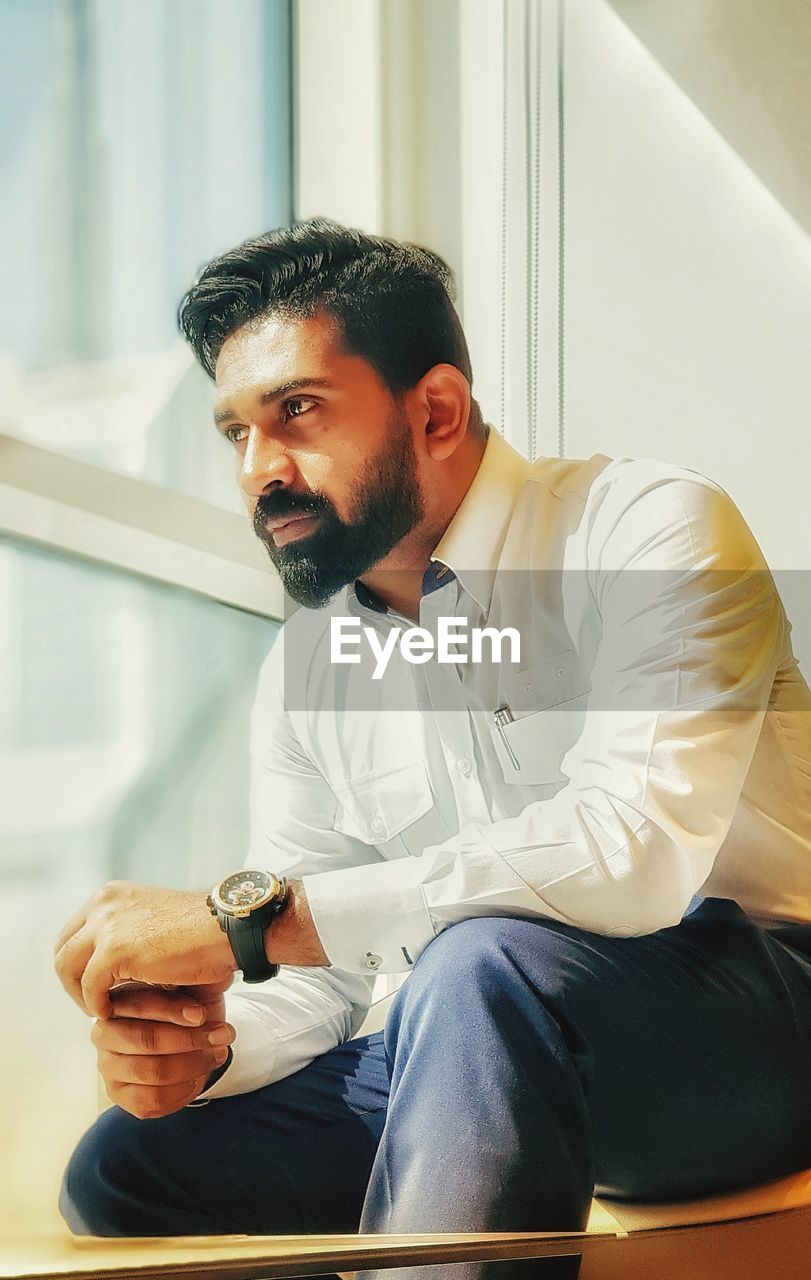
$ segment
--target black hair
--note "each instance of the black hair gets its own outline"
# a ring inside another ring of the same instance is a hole
[[[367,234],[323,218],[310,218],[251,239],[209,262],[179,304],[178,323],[201,365],[213,379],[218,354],[229,334],[270,312],[305,318],[323,311],[337,319],[346,351],[368,360],[395,396],[414,386],[431,367],[442,362],[455,366],[472,385],[472,372],[467,344],[453,301],[455,295],[453,272],[439,255],[422,247]],[[472,403],[471,426],[482,425],[476,401]]]

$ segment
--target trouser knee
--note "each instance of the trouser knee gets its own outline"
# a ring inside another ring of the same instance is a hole
[[[73,1233],[105,1236],[174,1234],[178,1229],[173,1221],[170,1207],[162,1202],[159,1196],[150,1196],[145,1177],[150,1163],[158,1159],[165,1142],[164,1120],[140,1121],[115,1106],[104,1113],[80,1141],[69,1162],[64,1176],[59,1199],[60,1212]]]
[[[420,1005],[430,1010],[464,1014],[464,1006],[460,1006],[460,997],[488,999],[493,995],[502,996],[512,988],[529,987],[540,998],[561,1001],[565,995],[565,974],[562,959],[568,941],[545,922],[505,917],[470,918],[445,929],[424,949],[408,979],[397,995],[402,1005]]]
[[[537,1042],[559,1043],[560,1035],[582,1063],[588,1050],[567,1010],[567,993],[576,980],[568,961],[569,939],[546,922],[506,917],[471,918],[447,928],[426,947],[393,1003],[386,1029],[387,1052],[391,1056],[396,1041],[406,1033],[410,1048],[418,1048],[421,1039],[429,1047],[440,1030],[442,1041],[477,1037],[496,1042],[505,1034],[513,1044],[519,1030],[516,1019],[525,1021],[527,1033]]]
[[[74,1234],[111,1235],[127,1234],[126,1227],[117,1219],[118,1199],[115,1193],[117,1148],[108,1142],[111,1126],[104,1116],[86,1133],[71,1156],[63,1178],[59,1201],[60,1212]]]

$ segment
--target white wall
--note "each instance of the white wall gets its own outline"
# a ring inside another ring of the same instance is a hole
[[[684,91],[807,232],[811,232],[811,6],[807,0],[658,0],[608,0],[612,6]]]
[[[405,4],[365,0],[298,0],[295,8],[296,138],[295,212],[298,218],[323,215],[368,231],[427,245],[446,257],[456,271],[460,266],[460,203],[462,194],[459,131],[459,0],[406,0]]]
[[[323,216],[370,231],[379,231],[382,221],[381,150],[380,6],[377,0],[296,0],[294,26],[296,49],[294,56],[296,105],[295,118],[295,213],[298,218]]]
[[[795,650],[811,676],[811,247],[806,233],[603,0],[580,0],[567,11],[566,105],[565,336],[566,452],[573,457],[602,452],[667,458],[712,476],[730,492],[755,532],[773,568],[780,570],[780,587],[795,626]]]
[[[737,498],[776,565],[805,567],[811,554],[808,490],[811,483],[811,242],[789,214],[602,0],[582,0],[568,9],[566,80],[566,451],[576,456],[597,451],[660,456],[711,474]]]

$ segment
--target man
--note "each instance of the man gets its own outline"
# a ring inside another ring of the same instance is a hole
[[[811,1164],[811,1106],[806,1076],[811,1030],[811,695],[796,666],[782,604],[755,540],[725,492],[692,471],[632,458],[526,462],[482,421],[446,267],[435,255],[314,219],[251,241],[209,264],[180,306],[181,327],[217,387],[216,425],[230,443],[248,513],[298,611],[289,619],[262,672],[252,722],[253,846],[223,853],[241,871],[207,895],[110,883],[67,924],[57,943],[57,969],[66,988],[92,1016],[100,1069],[114,1103],[78,1147],[65,1177],[61,1209],[73,1230],[110,1234],[581,1229],[594,1191],[648,1200],[706,1195],[780,1176]],[[406,974],[382,1033],[357,1038],[377,974]],[[499,1276],[526,1274],[526,1264],[500,1264]]]

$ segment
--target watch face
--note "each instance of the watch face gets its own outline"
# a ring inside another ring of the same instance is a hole
[[[227,877],[218,887],[216,895],[222,907],[232,912],[247,913],[273,898],[278,893],[278,880],[271,874],[257,870],[241,870]]]

